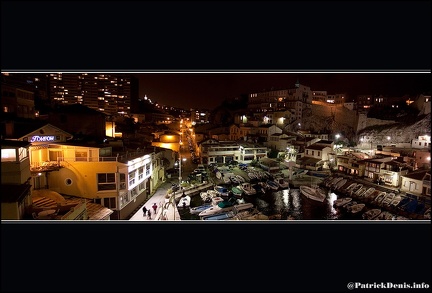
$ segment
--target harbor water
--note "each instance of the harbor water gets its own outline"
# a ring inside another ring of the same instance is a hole
[[[288,219],[297,220],[332,220],[361,219],[361,213],[358,215],[353,215],[340,208],[337,209],[333,207],[333,202],[338,198],[337,194],[328,190],[324,189],[327,193],[326,199],[322,202],[315,201],[307,198],[301,194],[300,189],[295,188],[273,191],[268,191],[264,194],[250,196],[244,195],[245,202],[252,203],[257,210],[265,215],[277,220],[284,220]],[[195,214],[190,214],[189,208],[178,208],[181,220],[200,220],[199,216]],[[199,195],[195,195],[191,197],[191,207],[199,206],[205,204]]]

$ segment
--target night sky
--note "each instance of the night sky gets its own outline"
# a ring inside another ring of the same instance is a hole
[[[309,87],[313,90],[325,90],[329,94],[345,93],[350,98],[365,94],[392,96],[414,95],[430,93],[430,73],[296,73],[254,73],[144,73],[136,74],[140,80],[140,98],[145,95],[153,101],[165,105],[188,109],[193,108],[202,108],[213,109],[221,104],[223,100],[250,93],[279,88],[288,89],[293,88],[297,80],[302,84]]]

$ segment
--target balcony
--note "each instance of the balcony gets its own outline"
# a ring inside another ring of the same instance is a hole
[[[57,171],[62,167],[59,161],[47,161],[45,162],[36,162],[31,164],[30,167],[30,171],[33,172],[40,172]]]

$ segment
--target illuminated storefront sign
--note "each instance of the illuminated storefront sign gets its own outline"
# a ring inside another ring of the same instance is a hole
[[[55,140],[55,136],[48,135],[44,136],[43,136],[35,135],[37,136],[32,136],[30,142],[46,142],[53,141]]]

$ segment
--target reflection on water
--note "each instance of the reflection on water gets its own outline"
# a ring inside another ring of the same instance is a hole
[[[338,198],[336,194],[328,191],[326,200],[320,202],[309,199],[302,195],[299,189],[295,189],[291,188],[277,191],[276,192],[270,191],[265,194],[244,197],[246,202],[254,203],[254,205],[259,211],[268,216],[280,215],[280,219],[315,220],[325,220],[348,219],[351,217],[340,210],[333,207],[334,201]],[[191,215],[188,208],[184,209],[179,207],[179,213],[182,220],[198,220],[200,219],[198,215]],[[191,207],[202,205],[203,201],[199,195],[191,197]]]

